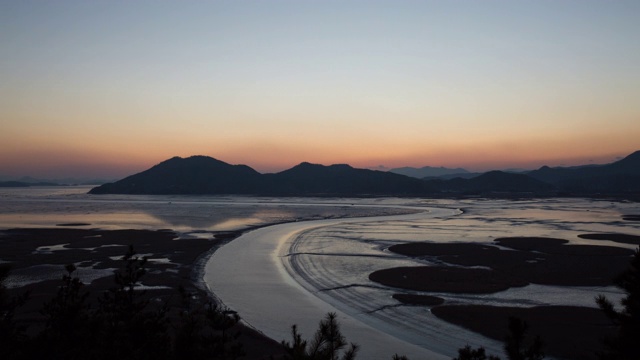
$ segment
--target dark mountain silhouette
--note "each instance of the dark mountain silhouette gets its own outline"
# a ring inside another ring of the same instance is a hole
[[[470,179],[481,175],[484,173],[469,172],[465,172],[467,173],[457,173],[447,174],[435,177],[424,177],[423,180],[431,180],[436,179],[449,180],[459,178],[466,179]]]
[[[0,182],[0,187],[28,187],[32,185],[30,184],[25,182],[13,181],[2,181],[4,182]]]
[[[103,179],[99,178],[79,177],[48,178],[36,178],[29,176],[23,176],[16,181],[32,184],[36,184],[49,183],[63,185],[100,185],[105,183],[114,181],[116,179]]]
[[[304,163],[285,171],[274,174],[261,174],[246,165],[231,165],[209,157],[201,156],[193,156],[186,159],[175,157],[138,174],[133,175],[114,183],[107,184],[91,189],[90,194],[105,194],[109,193],[128,194],[221,194],[322,196],[339,195],[344,196],[355,195],[359,196],[374,195],[417,195],[426,193],[426,184],[420,180],[386,172],[362,169],[355,169],[348,165],[335,165],[327,166]]]
[[[468,171],[462,168],[456,168],[434,167],[426,166],[419,168],[409,167],[405,167],[390,169],[389,172],[395,173],[420,179],[429,178],[433,178],[451,175],[455,174],[458,175],[469,173]]]
[[[415,195],[427,193],[427,186],[423,181],[405,176],[388,172],[364,169],[357,169],[345,164],[326,166],[304,162],[288,170],[275,174],[267,174],[264,191],[273,194],[324,195]]]
[[[637,199],[640,195],[640,150],[612,164],[562,168],[545,167],[526,173],[515,173],[499,171],[492,171],[479,175],[468,173],[462,174],[473,178],[436,179],[422,180],[395,173],[355,168],[344,164],[327,166],[307,163],[302,163],[290,169],[274,174],[261,174],[246,165],[233,165],[205,156],[195,156],[184,159],[177,157],[167,160],[147,170],[113,183],[109,183],[92,189],[90,194],[227,194],[267,196],[420,196],[441,197],[464,196],[613,196]]]
[[[552,184],[561,191],[566,192],[579,194],[586,193],[596,193],[598,192],[616,194],[617,193],[627,193],[640,191],[640,151],[637,151],[620,160],[613,163],[602,165],[593,165],[573,167],[558,167],[552,168],[545,165],[539,169],[527,173],[527,175],[536,179]]]
[[[491,171],[470,179],[457,178],[449,180],[431,180],[432,186],[443,192],[450,193],[478,194],[495,193],[530,193],[540,195],[553,193],[556,188],[552,185],[523,174],[510,173],[499,171]]]
[[[175,157],[158,164],[147,170],[113,183],[109,183],[92,189],[90,194],[105,194],[109,193],[128,194],[252,194],[257,192],[258,184],[261,174],[246,165],[233,165],[205,156],[193,156],[188,158]]]
[[[0,187],[22,187],[43,186],[65,186],[60,184],[51,182],[33,182],[13,181],[4,181],[0,182]]]

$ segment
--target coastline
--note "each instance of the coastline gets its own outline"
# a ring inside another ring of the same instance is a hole
[[[138,257],[148,256],[147,272],[142,279],[144,292],[142,296],[152,302],[162,303],[175,308],[182,308],[178,288],[183,287],[190,295],[194,306],[203,306],[210,301],[218,301],[214,294],[203,287],[203,282],[197,280],[202,272],[198,270],[219,247],[234,238],[216,239],[214,233],[210,239],[194,238],[179,238],[178,233],[167,230],[115,230],[81,229],[66,226],[51,228],[1,229],[0,252],[5,263],[13,264],[12,269],[7,279],[9,297],[17,296],[29,291],[30,297],[26,304],[16,312],[16,320],[29,326],[40,326],[44,318],[39,312],[43,304],[54,297],[61,282],[65,264],[75,263],[77,268],[73,275],[79,277],[84,284],[83,288],[89,295],[89,302],[97,301],[101,294],[114,286],[113,271],[120,266],[120,259],[131,242]],[[240,339],[247,359],[261,359],[283,354],[279,341],[271,339],[252,329],[239,324],[238,329],[242,335]],[[181,251],[174,257],[170,257],[175,241],[182,242]],[[95,248],[96,242],[107,240],[109,244]]]
[[[168,232],[173,232],[176,236],[185,237],[183,240],[173,240],[172,246],[163,250],[162,246],[158,247],[136,248],[141,255],[152,253],[155,261],[150,262],[156,269],[166,274],[180,274],[178,278],[197,289],[202,299],[206,300],[213,299],[220,302],[218,295],[208,289],[203,278],[203,274],[207,263],[220,249],[224,249],[227,245],[232,244],[236,241],[238,236],[242,237],[250,234],[263,228],[269,228],[286,223],[291,224],[301,223],[298,220],[306,218],[311,219],[319,219],[318,213],[325,215],[330,214],[334,211],[341,214],[350,213],[384,213],[383,208],[393,207],[386,202],[375,204],[371,203],[367,206],[378,206],[380,210],[371,211],[362,209],[356,211],[348,204],[343,205],[336,203],[331,203],[333,210],[325,209],[318,209],[312,204],[305,203],[303,206],[310,209],[300,210],[300,206],[288,208],[293,210],[287,211],[290,216],[287,221],[280,221],[259,223],[259,225],[246,227],[240,230],[228,231],[224,230],[214,231],[210,229],[206,230],[197,230],[193,228],[190,230],[185,230],[184,226],[191,226],[194,224],[208,224],[208,222],[198,221],[194,223],[178,222],[182,227],[178,227],[177,231],[171,230],[166,230],[174,224],[171,220],[176,220],[165,217],[160,218],[167,224],[162,227],[154,227],[152,223],[145,228],[165,228],[165,230],[147,230],[151,233],[156,233],[160,234]],[[595,229],[603,233],[614,233],[620,225],[633,226],[632,216],[627,214],[637,214],[639,211],[621,211],[617,214],[614,212],[612,217],[610,212],[598,212],[598,208],[592,208],[589,202],[585,201],[575,208],[576,216],[581,208],[583,213],[579,213],[579,218],[583,220],[583,215],[591,214],[592,223],[583,222],[586,224],[597,224],[603,220],[603,214],[608,221],[607,225],[603,227],[593,225],[589,225],[583,230],[584,225],[579,225],[579,227],[572,227],[571,222],[565,225],[564,219],[555,220],[554,218],[539,220],[532,220],[526,223],[522,218],[528,218],[528,214],[526,209],[535,209],[541,206],[568,209],[573,209],[573,203],[564,201],[524,202],[521,208],[514,213],[511,207],[502,202],[489,202],[487,207],[485,201],[481,201],[480,207],[471,202],[457,203],[453,206],[461,205],[457,210],[462,214],[471,213],[475,216],[472,221],[480,222],[490,216],[493,221],[509,221],[513,217],[518,224],[535,224],[535,226],[540,224],[554,226],[558,226],[557,233],[562,232],[567,234],[572,241],[578,244],[582,244],[595,241],[582,236],[580,234],[593,233]],[[44,279],[39,284],[27,285],[27,287],[38,290],[36,294],[41,299],[44,297],[43,292],[35,288],[45,288],[54,289],[59,285],[63,267],[68,262],[63,259],[71,259],[74,263],[78,258],[79,271],[84,272],[88,269],[94,268],[92,264],[99,260],[97,255],[92,255],[84,259],[80,257],[76,258],[74,254],[90,251],[90,246],[70,246],[63,241],[58,243],[52,242],[32,243],[32,249],[14,258],[20,261],[26,259],[33,264],[38,263],[31,258],[42,256],[47,252],[54,256],[63,255],[56,263],[50,263],[47,261],[40,262],[44,267],[38,269],[40,275],[44,274],[49,275],[50,270],[54,269],[59,271],[55,278],[50,280]],[[104,222],[94,222],[85,218],[75,217],[75,213],[66,210],[61,212],[61,216],[73,215],[67,220],[54,222],[49,224],[58,224],[63,226],[32,227],[23,230],[30,231],[60,231],[87,230],[99,232],[104,231],[113,233],[117,233],[123,236],[130,232],[139,232],[134,228],[115,227],[116,230],[106,230],[98,228],[94,228],[94,226],[101,227]],[[198,204],[189,204],[188,208],[186,201],[182,204],[172,198],[173,204],[169,203],[154,201],[153,205],[153,209],[159,209],[151,213],[156,217],[162,214],[168,214],[169,207],[175,215],[182,216],[182,212],[175,212],[177,206],[182,206],[183,209],[194,209],[198,211],[191,216],[198,217],[213,212],[217,212],[217,209],[223,209],[223,207],[213,207],[208,203],[212,200],[207,200],[207,207],[202,206],[200,201]],[[208,243],[209,247],[198,253],[189,261],[185,256],[176,254],[181,260],[176,259],[164,258],[162,251],[171,251],[180,253],[182,245],[178,245],[175,241],[179,241],[185,244],[189,243],[193,240],[200,243],[204,240]],[[156,274],[150,274],[149,285],[147,291],[150,296],[167,299],[172,297],[177,298],[176,292],[168,288],[162,289],[163,283]],[[95,280],[94,288],[102,287],[104,288],[113,284],[110,266],[113,263],[112,258],[105,263],[98,265],[99,270],[108,272],[108,275],[101,279]],[[456,234],[463,234],[466,232],[473,231],[475,225],[464,224],[465,219],[459,220],[448,219],[446,226],[454,230]],[[125,249],[125,247],[109,249],[107,246],[100,250],[104,253],[99,256],[108,258],[122,256]],[[283,337],[274,337],[274,340],[267,338],[265,334],[259,333],[257,330],[254,338],[259,339],[268,340],[271,345],[278,346],[277,340],[289,340],[290,336],[289,332]],[[282,203],[269,204],[265,206],[254,202],[248,202],[249,206],[243,206],[244,210],[257,207],[263,208],[274,209],[278,207],[282,210]],[[428,239],[447,242],[446,236],[447,232],[434,233],[430,230]],[[518,227],[512,227],[507,229],[507,233],[513,236],[522,236],[522,232],[518,232]],[[314,331],[317,327],[317,323],[325,313],[322,313],[313,319]],[[109,245],[108,236],[100,242],[95,239],[94,246],[98,243]],[[41,214],[42,222],[47,221],[51,221],[45,214]],[[331,221],[336,219],[332,215],[323,217],[323,219]],[[103,210],[95,215],[91,215],[91,220],[106,212]],[[8,253],[2,250],[0,260],[5,259]],[[146,199],[136,199],[136,206],[141,207],[140,204]],[[466,227],[453,229],[452,226],[456,226],[462,222]],[[336,220],[347,221],[351,218],[344,216]],[[189,268],[189,273],[185,275],[179,267],[183,269]],[[254,330],[248,325],[245,332],[249,333]],[[230,208],[234,214],[239,214],[232,205]],[[126,219],[121,224],[127,226],[131,225]],[[67,202],[66,204],[76,207],[76,202]],[[313,333],[303,333],[304,337],[310,337]],[[493,241],[493,236],[481,235],[485,237]],[[293,323],[293,320],[287,324],[287,331]],[[634,209],[630,206],[625,204],[624,209]],[[89,201],[83,200],[82,207],[86,208],[85,204]],[[287,206],[291,206],[294,202],[289,200]],[[616,222],[622,216],[624,222]],[[421,202],[420,205],[430,204],[430,202]],[[137,207],[133,213],[136,214],[140,211]],[[403,349],[392,349],[401,353]],[[252,213],[243,210],[250,217]],[[86,211],[79,206],[77,206],[82,212]],[[227,202],[222,205],[227,209]],[[545,233],[546,237],[554,234]],[[458,348],[464,345],[458,343]],[[367,217],[366,220],[371,220],[371,217]],[[107,217],[111,222],[113,218]],[[201,211],[207,209],[207,213]],[[632,245],[626,245],[627,249]],[[448,203],[443,206],[452,205]],[[347,336],[348,341],[352,339]],[[15,209],[14,213],[19,214]],[[0,230],[1,233],[7,230]],[[607,234],[600,234],[600,237]],[[255,359],[260,358],[259,354]],[[320,205],[327,206],[326,203]],[[401,241],[401,237],[396,240]],[[438,231],[444,231],[439,228]],[[242,317],[242,311],[239,315]],[[90,241],[91,235],[88,236]],[[70,209],[67,205],[66,209]],[[606,239],[598,239],[601,241]],[[103,207],[101,202],[100,207]],[[438,203],[437,206],[443,203]],[[438,222],[441,220],[434,220]]]
[[[342,307],[337,308],[335,302],[330,302],[305,288],[298,281],[291,278],[281,261],[281,255],[277,251],[287,249],[286,243],[300,233],[310,228],[315,228],[338,223],[367,222],[377,221],[380,217],[333,219],[285,224],[264,228],[247,233],[217,251],[209,262],[205,276],[207,282],[231,309],[239,312],[248,323],[264,332],[268,337],[289,339],[290,335],[290,327],[295,321],[304,337],[310,337],[314,332],[318,322],[328,311],[337,313],[343,333],[348,340],[361,345],[361,357],[375,359],[390,359],[395,353],[404,354],[413,359],[427,358],[432,359],[446,359],[450,357],[399,339],[380,330],[384,324],[368,324]],[[247,263],[253,264],[250,268],[242,265]],[[404,216],[395,216],[397,220]]]
[[[251,219],[254,223],[245,224],[231,230],[189,230],[143,225],[143,229],[104,225],[103,221],[92,221],[100,218],[100,211],[94,215],[78,217],[72,213],[56,216],[54,222],[47,226],[40,226],[29,223],[27,227],[3,227],[0,231],[0,264],[7,263],[13,265],[8,281],[10,296],[19,295],[26,291],[31,291],[31,298],[18,314],[17,319],[33,325],[43,321],[39,311],[43,303],[53,297],[61,283],[65,265],[72,263],[78,267],[73,276],[78,276],[84,284],[83,289],[90,293],[90,300],[95,302],[101,293],[114,286],[113,271],[121,265],[119,260],[125,253],[128,245],[133,245],[138,257],[148,257],[148,270],[142,281],[146,299],[181,307],[180,296],[177,290],[180,285],[192,294],[192,299],[201,305],[209,301],[222,304],[214,289],[209,289],[203,279],[205,265],[217,251],[241,235],[263,228],[285,223],[295,223],[302,219],[322,219],[335,217],[344,218],[366,214],[376,215],[389,212],[386,206],[375,204],[354,207],[335,203],[311,207],[306,204],[299,206],[289,202],[272,204],[241,204],[240,209],[248,209],[257,206],[261,209],[273,209],[279,206],[292,209],[283,220],[269,221],[261,218]],[[259,331],[241,322],[238,326],[242,329],[242,340],[249,360],[282,355],[281,341],[289,338],[269,338]],[[174,198],[174,202],[153,202],[168,209],[181,205]],[[9,210],[17,204],[21,212],[26,201],[11,203]],[[228,201],[216,199],[215,206],[227,206]],[[46,219],[47,214],[40,214],[38,219]],[[117,203],[109,202],[109,209]],[[48,199],[42,204],[53,204]],[[396,208],[395,212],[408,212]],[[239,214],[252,214],[243,210]],[[130,225],[123,217],[125,226]],[[35,219],[32,214],[27,219]]]

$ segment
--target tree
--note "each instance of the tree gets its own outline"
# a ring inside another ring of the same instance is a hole
[[[243,356],[242,346],[238,339],[240,332],[235,327],[240,318],[235,312],[210,302],[205,304],[198,301],[193,307],[190,300],[194,296],[181,289],[183,307],[171,308],[165,304],[158,305],[150,301],[140,287],[142,278],[146,273],[146,259],[137,256],[132,246],[123,257],[123,268],[114,271],[115,286],[102,294],[96,307],[88,302],[91,298],[84,285],[75,275],[76,267],[72,264],[65,266],[66,271],[56,294],[44,304],[40,312],[45,320],[27,333],[14,319],[15,310],[26,301],[28,294],[10,298],[4,283],[9,271],[8,267],[0,265],[0,360],[41,359],[119,359],[142,360],[205,359],[232,360]]]
[[[25,328],[21,326],[15,321],[14,316],[17,309],[23,305],[29,299],[29,293],[27,292],[19,296],[9,297],[5,283],[10,271],[10,267],[3,264],[0,268],[0,359],[16,359],[23,356],[24,345],[27,339],[25,332]]]
[[[301,335],[298,333],[296,324],[292,326],[292,333],[293,343],[282,341],[282,345],[284,346],[289,359],[296,360],[354,360],[358,349],[358,345],[351,343],[349,347],[340,356],[340,352],[348,345],[340,330],[339,325],[336,319],[337,315],[334,313],[328,313],[324,319],[320,321],[319,327],[314,336],[311,342],[302,339]]]
[[[506,336],[504,348],[509,360],[540,360],[544,358],[544,354],[542,351],[542,342],[539,336],[536,336],[531,344],[525,348],[525,338],[528,328],[528,324],[524,321],[515,317],[509,317],[509,334]]]
[[[483,347],[479,347],[478,349],[473,349],[468,345],[463,348],[458,349],[458,357],[452,360],[500,360],[500,358],[496,356],[491,355],[487,356]]]
[[[631,260],[629,268],[614,280],[614,284],[625,292],[626,296],[621,300],[622,310],[616,310],[613,304],[603,295],[596,296],[596,302],[603,311],[613,322],[617,327],[617,334],[613,337],[605,340],[607,351],[598,355],[602,359],[613,359],[617,360],[640,359],[640,346],[638,346],[638,339],[640,339],[640,248],[637,248]]]
[[[238,340],[241,332],[231,329],[241,320],[237,313],[210,302],[203,307],[202,305],[192,306],[191,301],[192,294],[186,292],[181,286],[179,290],[182,297],[184,310],[180,312],[178,320],[175,324],[175,342],[174,349],[175,357],[181,359],[236,359],[244,354],[241,344]]]
[[[504,350],[509,360],[541,360],[545,357],[542,351],[542,342],[538,335],[533,339],[532,343],[526,346],[525,341],[528,325],[525,321],[515,317],[509,317],[509,321],[508,328],[509,332],[505,338]],[[500,360],[499,356],[487,355],[484,348],[480,347],[476,349],[472,349],[468,344],[467,346],[458,350],[458,357],[452,360]]]
[[[63,359],[81,359],[87,356],[86,351],[93,339],[90,323],[89,307],[86,302],[89,293],[83,291],[84,284],[78,278],[73,276],[76,269],[74,264],[65,265],[66,274],[63,275],[62,284],[58,289],[57,295],[44,304],[41,312],[46,318],[45,328],[39,335],[37,340],[39,345],[34,351],[41,351],[40,356]]]
[[[124,267],[114,272],[114,279],[116,287],[109,289],[99,300],[99,306],[95,314],[94,320],[98,327],[99,348],[101,349],[100,357],[110,359],[162,359],[169,358],[170,350],[170,341],[168,330],[167,307],[163,305],[153,309],[149,309],[150,302],[144,298],[145,292],[137,289],[141,284],[141,279],[146,273],[145,267],[147,259],[136,256],[133,246],[129,246],[127,253],[123,256]]]

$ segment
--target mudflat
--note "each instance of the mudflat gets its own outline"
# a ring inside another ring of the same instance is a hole
[[[105,291],[115,286],[113,272],[123,266],[122,258],[131,244],[138,256],[147,258],[146,273],[142,279],[144,297],[155,303],[161,303],[177,307],[182,306],[178,288],[182,287],[192,295],[190,300],[203,304],[214,299],[201,281],[201,271],[207,258],[216,248],[238,236],[241,232],[201,232],[198,236],[180,237],[176,232],[169,230],[105,230],[86,228],[89,224],[63,224],[55,228],[21,228],[0,230],[0,260],[11,265],[11,272],[6,282],[10,296],[30,292],[29,300],[16,314],[17,320],[33,324],[43,320],[40,310],[44,302],[50,300],[58,291],[66,264],[75,264],[77,269],[73,274],[83,281],[85,290],[90,294],[89,301],[94,302]],[[249,359],[257,359],[283,353],[279,343],[240,323],[240,341]]]
[[[613,333],[614,325],[598,308],[592,307],[562,306],[510,307],[450,304],[435,299],[428,293],[489,294],[530,284],[562,286],[613,286],[613,279],[628,267],[633,251],[627,248],[603,245],[575,245],[564,239],[536,237],[497,238],[493,243],[442,243],[426,242],[397,244],[388,248],[391,252],[432,262],[432,266],[399,267],[379,270],[370,274],[369,279],[387,286],[413,291],[410,293],[398,293],[392,297],[405,304],[432,307],[431,312],[441,319],[466,328],[497,340],[502,341],[507,333],[508,316],[516,316],[528,322],[530,335],[540,335],[545,346],[545,352],[552,356],[575,358],[595,358],[595,354],[602,349],[603,339]],[[611,241],[628,244],[638,242],[638,236],[622,234],[583,234],[580,238]],[[421,291],[427,293],[420,295],[412,292]]]

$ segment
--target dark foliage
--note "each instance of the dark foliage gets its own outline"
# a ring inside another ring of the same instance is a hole
[[[492,355],[487,355],[483,346],[477,349],[473,349],[468,345],[458,350],[458,357],[452,360],[500,360],[500,358]]]
[[[527,346],[525,340],[528,327],[526,322],[518,318],[510,317],[509,320],[509,333],[506,338],[504,347],[508,360],[540,360],[544,358],[544,354],[542,351],[542,342],[538,336],[535,337],[531,343]]]
[[[185,305],[179,309],[150,302],[139,288],[145,272],[146,259],[136,256],[134,248],[130,247],[123,259],[123,268],[114,272],[115,286],[102,294],[94,309],[89,302],[90,294],[84,290],[84,285],[74,274],[76,267],[68,264],[57,293],[52,299],[44,303],[41,312],[46,322],[38,328],[27,331],[19,326],[13,318],[15,310],[26,301],[27,295],[11,299],[6,298],[6,287],[0,285],[0,358],[5,359],[151,359],[155,360],[188,359],[236,359],[242,355],[241,345],[237,340],[239,333],[232,328],[240,321],[238,315],[213,304],[193,305],[188,302],[189,295],[182,291]],[[9,272],[3,267],[0,271],[0,284]]]
[[[526,337],[528,326],[526,322],[516,317],[509,317],[509,321],[508,328],[509,332],[505,338],[504,350],[508,360],[541,360],[545,357],[542,351],[542,343],[538,335],[533,339],[530,344],[527,344]],[[458,350],[458,357],[452,360],[500,360],[499,356],[487,355],[484,348],[480,347],[474,350],[468,345]]]
[[[614,323],[618,330],[617,336],[604,340],[608,350],[598,355],[602,359],[622,360],[633,359],[640,359],[640,346],[638,346],[638,339],[640,339],[640,247],[635,252],[628,269],[614,280],[615,284],[627,294],[621,301],[622,310],[616,310],[613,304],[604,296],[600,295],[596,298],[596,302],[604,312]]]
[[[287,359],[298,360],[354,360],[359,346],[352,343],[346,350],[347,343],[339,328],[335,313],[329,313],[324,319],[320,321],[319,327],[311,341],[303,340],[297,329],[296,325],[292,325],[292,343],[281,341],[287,353]]]
[[[0,359],[16,359],[22,357],[23,351],[27,338],[24,331],[25,329],[15,321],[14,316],[17,309],[27,301],[29,294],[25,293],[21,296],[9,298],[5,284],[5,281],[8,276],[10,270],[10,266],[0,266]]]
[[[63,276],[62,283],[55,297],[44,304],[41,313],[47,318],[44,330],[39,333],[35,341],[38,346],[32,349],[36,356],[57,359],[79,359],[87,356],[84,344],[92,343],[94,339],[94,333],[86,300],[89,294],[83,291],[83,285],[78,278],[73,277],[76,267],[72,264],[65,266],[67,273]]]
[[[209,303],[204,307],[200,305],[193,306],[191,300],[192,294],[187,293],[182,287],[179,290],[182,297],[184,308],[179,314],[179,320],[174,328],[175,336],[174,352],[177,358],[184,359],[235,359],[243,355],[242,346],[238,340],[240,333],[231,329],[241,320],[235,311],[221,309],[217,304]]]

